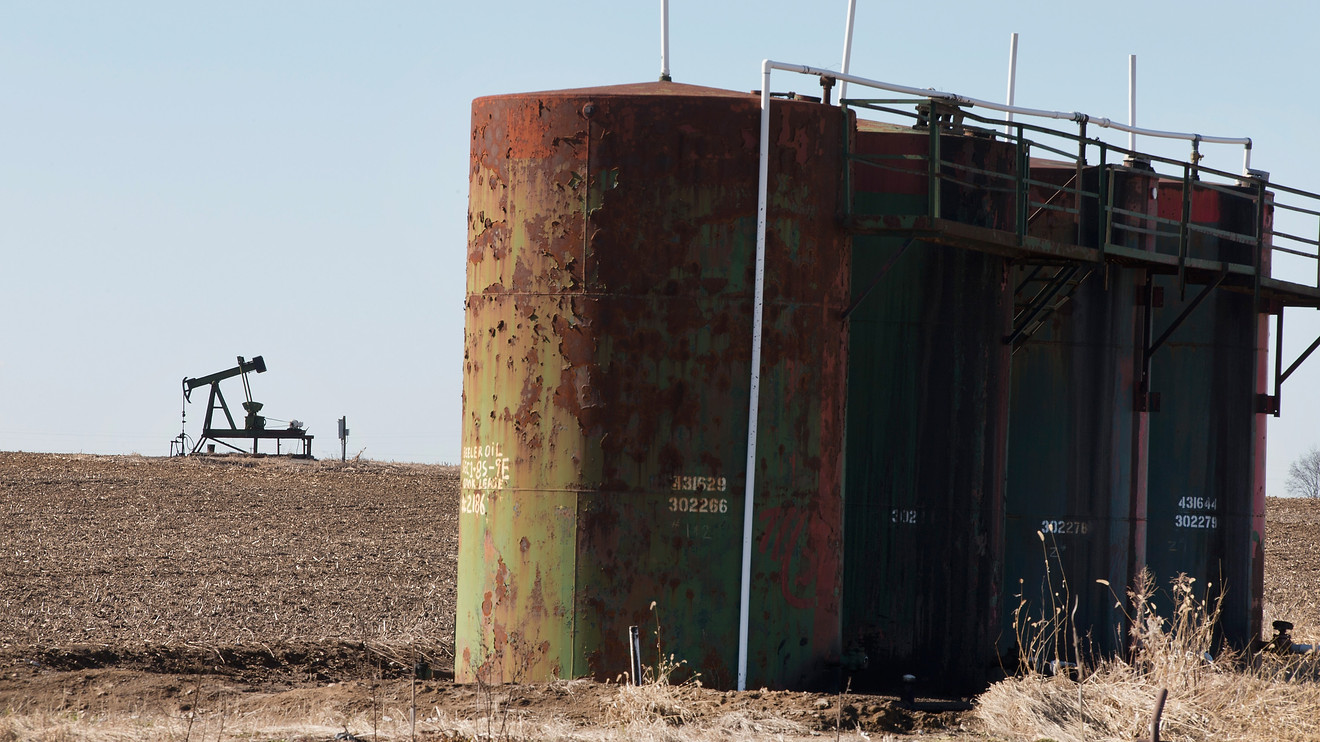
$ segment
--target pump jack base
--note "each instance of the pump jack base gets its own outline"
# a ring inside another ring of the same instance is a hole
[[[206,441],[210,440],[241,453],[249,453],[224,439],[246,439],[252,441],[251,454],[258,454],[259,440],[272,439],[276,440],[278,454],[280,440],[297,440],[302,442],[302,454],[288,454],[296,458],[311,458],[311,444],[314,436],[297,429],[252,430],[248,429],[204,429],[191,453],[195,455],[200,454]]]

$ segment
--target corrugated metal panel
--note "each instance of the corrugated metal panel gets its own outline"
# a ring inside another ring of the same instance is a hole
[[[1257,412],[1257,394],[1265,392],[1268,337],[1267,316],[1257,313],[1252,295],[1218,289],[1196,309],[1152,358],[1152,389],[1160,394],[1160,409],[1150,414],[1148,522],[1148,560],[1160,589],[1181,572],[1196,578],[1199,595],[1217,595],[1226,589],[1222,626],[1226,639],[1241,646],[1260,635],[1263,566],[1265,415]],[[1247,197],[1196,188],[1191,201],[1192,222],[1239,234],[1255,234],[1255,207]],[[1252,264],[1252,247],[1205,235],[1193,235],[1188,256]],[[1156,316],[1157,333],[1180,313],[1202,287],[1189,284],[1185,301],[1174,277],[1160,277],[1166,302]],[[1176,220],[1182,211],[1182,184],[1163,182],[1158,189],[1161,214]],[[1176,234],[1161,241],[1161,251],[1177,253]]]
[[[1133,517],[1144,513],[1143,490],[1144,428],[1132,400],[1142,358],[1140,295],[1146,272],[1112,265],[1108,267],[1083,266],[1085,277],[1013,356],[1006,524],[1006,590],[1011,595],[1001,642],[1009,661],[1017,659],[1020,643],[1037,637],[1029,627],[1044,616],[1065,624],[1059,646],[1040,646],[1044,659],[1074,659],[1073,633],[1081,640],[1083,652],[1113,653],[1127,645],[1124,611],[1116,606],[1134,574]],[[1033,236],[1075,242],[1080,220],[1082,237],[1099,235],[1095,208],[1082,208],[1081,219],[1062,211],[1043,211],[1031,224]],[[1154,176],[1117,172],[1113,192],[1117,207],[1139,213],[1152,213]],[[1026,296],[1038,291],[1055,267],[1021,266],[1014,270],[1015,283]],[[1034,167],[1032,177],[1061,186],[1074,182],[1074,167]],[[1038,186],[1031,198],[1037,204],[1051,198],[1056,206],[1076,209],[1077,196]],[[1148,247],[1148,239],[1134,230],[1116,229],[1114,243],[1136,248]],[[1094,193],[1097,169],[1088,168],[1082,181]],[[1134,217],[1125,217],[1126,223],[1151,228]],[[1020,605],[1020,616],[1010,610]]]
[[[654,627],[658,613],[661,646],[714,686],[727,687],[735,681],[755,232],[759,108],[754,96],[669,83],[484,98],[474,101],[464,390],[464,471],[455,670],[459,679],[529,680],[590,675],[612,679],[627,668],[627,626]],[[836,226],[843,119],[839,109],[801,102],[774,104],[770,211],[749,683],[799,688],[833,682],[839,655],[844,329],[839,319],[849,286],[846,242]]]
[[[1007,416],[1008,352],[1004,342],[1011,302],[1007,263],[1000,257],[917,241],[904,251],[897,238],[855,237],[853,281],[857,298],[893,260],[891,269],[850,316],[846,501],[845,638],[851,655],[866,653],[868,669],[855,675],[860,683],[896,684],[903,673],[916,674],[925,688],[979,685],[992,664],[1001,602],[1003,471]],[[854,168],[855,211],[863,215],[925,213],[928,201],[923,162],[907,161],[914,175],[867,167]],[[1004,190],[988,190],[985,176],[965,170],[955,176],[969,185],[944,182],[941,193],[943,216],[983,226],[1012,227],[1015,212]],[[1013,149],[981,138],[943,135],[943,159],[994,172],[1013,173]],[[929,143],[926,133],[858,132],[854,150],[861,154],[926,154]]]

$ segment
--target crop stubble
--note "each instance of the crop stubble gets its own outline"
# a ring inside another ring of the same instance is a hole
[[[194,702],[213,732],[254,709],[306,708],[289,723],[304,731],[367,726],[367,710],[392,719],[397,734],[415,650],[443,676],[452,671],[459,481],[455,467],[354,461],[309,461],[232,456],[171,458],[0,453],[0,671],[0,706],[13,710],[72,707],[86,714],[118,704],[183,725]],[[919,728],[967,739],[985,739],[962,727],[966,715],[901,713],[890,699],[791,693],[728,694],[689,688],[677,690],[700,715],[778,732],[829,730],[837,717],[847,727],[894,733]],[[1296,640],[1320,640],[1320,502],[1269,499],[1265,619],[1286,618],[1297,624]],[[541,717],[578,726],[609,717],[617,698],[607,686],[574,682],[490,692],[441,678],[419,685],[418,705],[435,719],[429,726],[440,740],[469,720],[514,709],[514,717],[542,708]]]
[[[0,641],[16,645],[107,644],[121,646],[139,643],[218,647],[311,641],[421,642],[434,647],[450,647],[456,574],[458,478],[453,467],[235,457],[154,458],[0,453]]]

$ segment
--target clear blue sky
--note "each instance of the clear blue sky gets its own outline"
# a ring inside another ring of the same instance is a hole
[[[483,2],[7,2],[0,11],[0,449],[165,455],[180,426],[180,379],[232,367],[236,355],[264,355],[270,370],[251,382],[271,418],[306,420],[316,437],[315,455],[338,455],[335,420],[348,416],[351,452],[378,459],[433,462],[458,460],[470,101],[482,95],[654,80],[659,72],[659,2],[490,0]],[[859,0],[852,72],[876,79],[1002,101],[1005,91],[1009,34],[1020,32],[1018,104],[1126,119],[1127,54],[1138,54],[1140,125],[1255,138],[1253,164],[1284,184],[1320,191],[1317,102],[1311,72],[1317,10],[1305,2],[1113,2],[1089,5],[951,0],[936,5]],[[671,67],[677,81],[750,91],[763,58],[838,68],[847,2],[702,3],[671,0]],[[1270,421],[1271,494],[1281,494],[1288,461],[1320,439],[1319,357],[1288,382],[1283,419]],[[1293,354],[1320,333],[1320,323],[1297,313],[1288,326]],[[1238,150],[1207,148],[1209,165],[1231,170],[1241,164]],[[814,81],[782,75],[774,88],[814,90]],[[196,435],[205,403],[189,406],[189,433]],[[1185,155],[1181,143],[1153,150]]]

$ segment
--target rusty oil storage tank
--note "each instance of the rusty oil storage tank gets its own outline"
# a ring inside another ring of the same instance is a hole
[[[731,688],[736,679],[753,303],[760,107],[755,95],[665,82],[479,98],[473,104],[464,376],[463,470],[455,672],[459,681],[520,681],[589,676],[611,680],[628,669],[628,627],[641,625],[647,664],[655,665],[655,648],[685,663],[674,677],[697,672],[707,686]],[[847,240],[837,224],[844,117],[839,108],[806,101],[776,101],[772,107],[768,237],[747,683],[753,687],[829,688],[838,675],[841,612],[843,388],[846,346],[840,316],[848,291]]]
[[[848,317],[849,341],[845,498],[844,641],[855,688],[895,686],[904,674],[916,675],[918,688],[931,691],[981,686],[994,663],[1001,597],[1003,488],[1008,410],[1009,356],[1005,342],[1013,299],[1005,257],[906,237],[856,234],[853,245],[853,305]],[[860,121],[852,148],[853,217],[880,224],[905,216],[931,214],[931,191],[939,194],[939,217],[976,226],[1013,229],[1012,187],[1016,150],[989,137],[951,128],[939,135],[941,170],[947,177],[933,190],[927,173],[930,131]],[[1007,175],[1007,183],[984,173]]]
[[[1133,529],[1145,511],[1145,414],[1133,404],[1144,340],[1141,294],[1147,280],[1146,270],[1134,264],[1054,264],[1043,262],[1014,268],[1016,299],[1007,483],[1005,585],[1009,605],[1003,616],[1001,647],[1006,667],[1015,662],[1077,661],[1076,654],[1112,654],[1128,645],[1124,592],[1144,559],[1144,544]],[[1055,243],[1098,247],[1100,241],[1137,250],[1153,250],[1155,174],[1132,167],[1083,168],[1081,197],[1072,189],[1078,170],[1072,163],[1032,162],[1028,235]],[[1114,209],[1103,219],[1098,204],[1101,197]]]
[[[1261,313],[1249,288],[1233,286],[1231,278],[1194,308],[1152,356],[1147,527],[1147,555],[1162,616],[1169,616],[1169,583],[1182,572],[1195,579],[1193,587],[1198,599],[1223,597],[1221,624],[1224,638],[1239,648],[1260,636],[1262,618],[1266,416],[1258,401],[1267,389],[1268,315]],[[1257,266],[1256,236],[1260,222],[1270,215],[1258,213],[1258,194],[1253,188],[1194,183],[1185,208],[1194,227],[1188,234],[1186,257]],[[1158,337],[1188,308],[1205,287],[1204,282],[1188,284],[1184,293],[1176,275],[1158,276],[1155,283],[1162,305],[1155,310],[1154,334]],[[1174,256],[1179,252],[1178,227],[1184,208],[1183,181],[1160,182],[1157,199],[1165,233],[1158,242],[1158,250]],[[1259,269],[1268,276],[1268,250],[1261,251]]]

